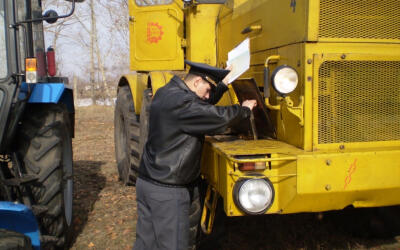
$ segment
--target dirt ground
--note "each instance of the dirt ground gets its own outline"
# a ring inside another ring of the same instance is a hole
[[[76,134],[73,142],[74,150],[74,174],[75,192],[73,229],[71,249],[131,249],[135,238],[136,213],[135,188],[123,186],[119,181],[114,157],[113,120],[113,108],[109,107],[93,106],[92,107],[78,108],[76,112]],[[208,249],[400,249],[400,232],[389,223],[395,220],[399,221],[400,213],[399,208],[391,208],[383,213],[387,216],[381,217],[382,210],[372,209],[355,210],[351,209],[339,212],[331,212],[320,214],[273,215],[227,219],[223,222],[217,242],[213,241],[211,245],[203,248]]]

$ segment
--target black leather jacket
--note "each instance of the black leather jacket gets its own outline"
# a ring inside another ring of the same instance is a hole
[[[149,132],[148,140],[144,148],[143,154],[139,169],[139,176],[145,179],[161,184],[180,186],[188,185],[195,181],[200,175],[200,163],[202,147],[205,134],[212,134],[224,132],[227,126],[233,123],[249,117],[251,112],[249,108],[238,105],[228,106],[217,106],[211,105],[218,102],[227,88],[223,83],[219,83],[215,90],[210,93],[210,97],[208,101],[201,100],[194,92],[192,92],[182,80],[175,75],[169,83],[157,91],[152,101],[150,109]]]

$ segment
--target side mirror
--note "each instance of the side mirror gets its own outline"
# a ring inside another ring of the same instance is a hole
[[[47,21],[46,22],[50,24],[52,24],[56,22],[57,22],[58,18],[58,13],[54,10],[47,10],[43,15],[44,18],[47,18],[43,20]]]
[[[70,16],[74,13],[75,9],[75,3],[78,2],[82,2],[85,0],[65,0],[72,3],[72,6],[70,12],[67,14],[59,16],[56,11],[52,10],[49,10],[45,12],[41,18],[31,19],[23,21],[16,23],[16,25],[20,25],[24,23],[30,23],[42,21],[46,21],[51,24],[51,23],[55,23],[58,19],[65,18],[69,17]]]

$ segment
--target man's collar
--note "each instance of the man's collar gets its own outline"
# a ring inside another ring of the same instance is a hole
[[[172,81],[174,81],[177,85],[180,88],[189,92],[190,93],[194,94],[197,98],[199,96],[195,95],[197,94],[193,92],[182,79],[175,75],[174,75],[172,79]]]
[[[179,87],[186,90],[190,90],[184,81],[179,77],[175,75],[174,75],[172,79],[172,81],[174,81],[178,86]]]

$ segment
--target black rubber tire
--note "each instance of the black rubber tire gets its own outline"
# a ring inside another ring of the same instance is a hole
[[[72,163],[73,165],[72,150],[72,142],[70,132],[70,124],[67,111],[64,106],[53,104],[48,104],[44,105],[38,104],[27,107],[24,117],[21,122],[18,135],[18,156],[22,160],[24,169],[27,174],[36,174],[39,178],[37,182],[37,186],[32,187],[33,199],[33,205],[39,205],[47,208],[47,211],[38,219],[40,230],[42,235],[53,237],[54,242],[51,242],[51,247],[63,248],[67,246],[68,242],[69,231],[72,223],[73,180]],[[44,250],[47,246],[46,241],[44,243]]]
[[[149,123],[150,107],[152,99],[152,90],[150,89],[145,89],[143,93],[142,104],[140,116],[140,130],[139,145],[140,159],[142,155],[144,147],[147,141],[149,128]]]
[[[32,247],[30,238],[20,233],[3,229],[0,229],[0,249],[3,250],[32,250]]]
[[[200,227],[200,221],[202,208],[201,206],[199,193],[197,188],[195,188],[194,191],[193,195],[190,209],[189,214],[189,248],[190,250],[194,250],[197,248],[198,240],[198,234]]]
[[[117,98],[114,115],[114,131],[115,149],[117,165],[120,180],[126,185],[135,185],[137,177],[137,173],[140,161],[139,139],[140,137],[140,119],[138,115],[136,115],[131,92],[129,86],[121,86],[119,88]]]

